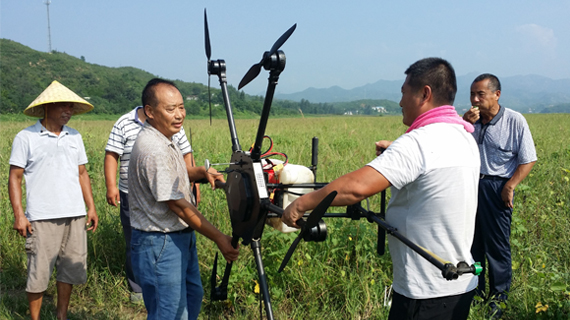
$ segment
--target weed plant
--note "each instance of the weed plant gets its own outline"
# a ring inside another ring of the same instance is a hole
[[[513,253],[513,282],[504,319],[568,319],[570,312],[569,272],[570,250],[568,243],[570,231],[570,114],[526,115],[538,151],[538,161],[531,174],[516,190],[511,242]],[[377,226],[364,220],[326,219],[329,236],[324,243],[301,243],[283,273],[276,272],[296,234],[284,234],[267,227],[261,240],[263,260],[269,283],[274,314],[277,319],[386,319],[385,290],[391,284],[393,272],[388,251],[383,257],[376,254]],[[88,169],[100,222],[97,232],[88,234],[88,284],[74,287],[69,314],[69,319],[146,319],[144,306],[131,304],[124,274],[124,245],[118,208],[106,204],[103,168],[104,150],[109,132],[116,119],[100,119],[76,118],[68,124],[81,132],[89,159]],[[374,158],[375,151],[374,142],[382,139],[395,139],[405,131],[400,117],[325,117],[319,118],[270,119],[265,133],[273,138],[275,151],[287,153],[291,163],[306,165],[311,164],[311,138],[319,137],[319,162],[317,177],[319,182],[327,182],[364,165]],[[26,262],[24,239],[12,231],[13,215],[8,196],[7,185],[11,144],[16,133],[35,122],[21,118],[9,119],[3,116],[0,131],[0,182],[0,319],[29,319],[25,290]],[[216,246],[210,241],[198,235],[198,251],[205,293],[201,319],[259,319],[259,294],[255,291],[258,275],[250,248],[242,246],[240,257],[233,267],[229,285],[229,299],[224,302],[209,301],[209,282]],[[211,127],[208,120],[186,120],[185,128],[191,140],[198,164],[208,158],[212,163],[227,162],[231,154],[231,142],[226,120],[214,120]],[[228,234],[231,230],[225,196],[222,191],[213,191],[204,184],[199,209],[215,225]],[[235,120],[242,148],[247,149],[254,141],[259,120]],[[55,282],[52,278],[42,306],[42,319],[55,319]],[[472,308],[470,319],[485,319],[486,309],[483,304]],[[369,198],[371,210],[380,211],[380,196]],[[343,212],[344,208],[332,208],[333,212]],[[217,272],[220,276],[223,271],[223,263]]]

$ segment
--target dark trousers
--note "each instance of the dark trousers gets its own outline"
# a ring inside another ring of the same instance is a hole
[[[394,292],[392,300],[392,304],[389,315],[389,320],[426,320],[430,319],[437,320],[462,320],[467,319],[473,298],[475,294],[475,290],[458,295],[426,299],[411,299]]]
[[[488,270],[489,284],[489,291],[486,298],[492,298],[498,300],[506,300],[510,288],[512,275],[510,239],[512,214],[512,208],[506,207],[501,197],[501,192],[508,179],[491,177],[481,179],[479,183],[478,206],[476,220],[476,225],[474,239],[471,252],[475,261],[480,262],[484,268],[482,273],[479,277],[478,290],[477,294],[485,298],[486,286],[485,270]],[[485,259],[488,265],[485,269]]]
[[[133,272],[131,258],[131,235],[132,231],[130,221],[130,212],[128,198],[128,194],[120,191],[120,218],[123,230],[124,237],[126,245],[125,248],[126,259],[125,262],[125,267],[126,275],[129,286],[133,292],[138,293],[142,293],[141,287],[136,283]]]

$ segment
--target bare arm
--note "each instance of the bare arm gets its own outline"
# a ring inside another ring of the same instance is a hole
[[[192,152],[191,152],[184,155],[184,159],[189,176],[191,173],[192,168],[196,167],[195,159]],[[190,178],[191,184],[191,191],[195,194],[196,200],[196,205],[200,204],[201,199],[201,195],[200,191],[199,184],[194,181]]]
[[[514,174],[505,185],[501,193],[501,197],[507,207],[513,208],[514,191],[517,185],[523,180],[527,177],[530,172],[536,161],[525,164],[522,164],[518,166]]]
[[[93,197],[90,179],[87,171],[84,165],[79,165],[79,180],[83,195],[84,201],[88,209],[87,214],[87,225],[89,225],[88,230],[96,231],[98,224],[98,217],[97,215]]]
[[[119,191],[117,187],[116,177],[118,165],[119,157],[117,153],[106,151],[104,161],[104,172],[106,188],[107,189],[106,198],[109,205],[117,206],[117,204],[120,200],[120,196]]]
[[[33,232],[31,224],[25,216],[22,204],[22,184],[24,169],[16,166],[11,165],[10,167],[8,185],[9,198],[11,203],[15,219],[13,229],[17,231],[21,236],[26,237],[28,233],[32,234]]]
[[[295,222],[302,217],[305,212],[313,209],[331,192],[336,190],[338,193],[331,205],[334,206],[341,206],[352,205],[384,190],[391,186],[390,182],[381,174],[371,167],[366,166],[358,170],[349,173],[331,182],[323,188],[307,194],[297,199],[286,208],[282,220],[288,225],[292,227],[298,227]]]
[[[235,261],[239,255],[239,251],[231,245],[231,237],[226,235],[221,232],[214,226],[191,204],[183,198],[181,199],[167,201],[168,207],[182,219],[191,227],[198,232],[216,243],[225,258],[228,262]]]
[[[184,154],[184,162],[186,162],[186,170],[188,170],[188,168],[192,168],[196,167],[196,159],[194,158],[194,154],[195,153],[191,152],[188,154]],[[191,187],[192,191],[196,197],[196,206],[200,204],[201,197],[200,192],[200,184],[193,181],[191,183],[190,189]],[[186,159],[188,155],[190,155],[190,164]]]

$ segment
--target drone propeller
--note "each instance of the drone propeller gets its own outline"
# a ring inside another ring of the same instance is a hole
[[[210,70],[211,48],[210,41],[209,32],[206,9],[204,9],[204,18],[205,40],[205,48],[206,54],[208,61],[207,60],[208,66],[208,98],[209,102],[210,122],[210,127],[212,124],[212,115],[211,102],[210,83],[210,79],[211,75]]]
[[[265,52],[260,62],[252,66],[240,82],[238,86],[238,91],[258,76],[260,72],[262,67],[266,61],[268,59],[283,45],[295,30],[297,24],[294,24],[291,28],[286,31],[273,45],[269,52]]]
[[[317,226],[328,208],[333,201],[337,194],[337,191],[333,191],[324,198],[317,206],[308,217],[306,222],[302,219],[297,220],[297,225],[301,226],[301,231],[290,247],[283,261],[278,270],[279,273],[284,269],[291,257],[301,239],[313,228]]]
[[[208,59],[208,63],[210,62],[211,54],[211,48],[209,35],[209,31],[208,26],[206,9],[204,9],[204,18],[205,38],[205,47],[206,55]]]

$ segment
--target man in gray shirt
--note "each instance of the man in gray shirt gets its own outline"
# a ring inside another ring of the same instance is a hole
[[[489,292],[485,293],[485,274],[479,275],[478,294],[484,298],[491,299],[490,311],[494,318],[499,318],[503,315],[498,302],[505,302],[510,288],[512,276],[510,240],[510,229],[512,217],[514,193],[516,186],[528,175],[537,159],[533,139],[527,123],[522,114],[502,106],[498,103],[501,93],[501,86],[498,78],[491,74],[482,74],[473,81],[470,94],[473,107],[464,115],[464,119],[474,124],[473,136],[479,145],[481,161],[481,173],[479,185],[477,218],[472,253],[475,260],[481,262],[484,267],[486,258],[488,263],[489,283]]]
[[[142,302],[142,290],[135,280],[132,269],[130,245],[131,237],[131,231],[130,214],[128,196],[128,167],[132,149],[138,135],[144,124],[146,117],[142,106],[140,106],[119,118],[112,129],[105,149],[104,172],[107,191],[106,195],[107,201],[110,205],[117,206],[117,201],[120,208],[120,219],[123,230],[125,242],[125,272],[128,284],[131,290],[131,302]],[[179,132],[172,137],[172,141],[179,146],[184,158],[188,170],[190,174],[193,172],[195,165],[191,146],[182,127]],[[199,204],[199,190],[196,184],[194,191],[196,195],[196,200]],[[119,181],[117,189],[116,177],[119,166]]]
[[[147,120],[141,130],[133,147],[129,164],[128,184],[132,231],[131,246],[131,258],[135,280],[142,287],[143,296],[149,319],[196,319],[200,311],[203,293],[197,257],[195,230],[215,242],[228,262],[237,259],[239,251],[231,246],[231,237],[222,233],[207,220],[203,216],[194,205],[194,198],[190,190],[190,179],[195,180],[207,178],[214,187],[214,179],[221,179],[220,175],[212,175],[203,167],[197,167],[193,174],[188,171],[180,149],[172,140],[172,136],[180,131],[185,117],[185,111],[182,95],[172,82],[159,79],[151,79],[143,91],[143,105]]]

